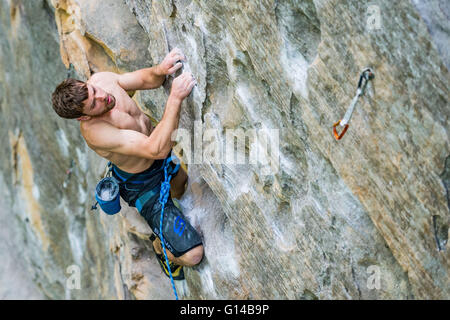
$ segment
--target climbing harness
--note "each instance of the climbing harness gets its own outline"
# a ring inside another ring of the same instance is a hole
[[[153,173],[155,174],[161,170],[164,170],[164,181],[161,182],[159,201],[161,205],[160,228],[159,233],[165,259],[171,281],[172,287],[177,301],[178,297],[166,251],[165,241],[163,235],[163,224],[164,208],[170,194],[170,182],[172,177],[178,172],[180,165],[178,162],[174,169],[169,173],[170,162],[172,161],[172,156],[165,159],[160,169],[157,170]],[[109,169],[105,178],[102,179],[97,186],[98,187],[101,185],[102,181],[112,181],[118,184],[125,184],[133,175],[125,179],[112,167],[112,163],[108,162]],[[156,194],[157,187],[144,193],[136,200],[135,205],[140,213],[146,201]],[[107,207],[102,203],[97,195],[97,190],[96,195],[97,202],[91,208],[91,210],[97,209],[97,204],[100,204],[103,211],[108,214],[114,214],[120,211],[120,201],[117,209],[117,204],[114,205],[112,210]],[[130,183],[139,184],[144,184],[152,180],[152,177],[151,179],[139,181],[130,181]],[[112,170],[123,181],[118,181],[113,177],[111,175]],[[110,200],[113,201],[117,201],[117,198]],[[111,211],[115,213],[107,213]],[[108,179],[114,179],[112,180],[106,180]]]
[[[119,192],[115,192],[110,199],[102,199],[102,190],[114,188],[112,189],[119,190],[119,185],[123,185],[126,190],[131,191],[139,191],[139,189],[131,189],[126,186],[127,183],[138,185],[146,184],[152,181],[154,175],[163,170],[163,168],[154,171],[151,178],[144,180],[138,180],[128,181],[136,175],[133,174],[126,178],[122,176],[112,164],[110,161],[107,165],[108,169],[104,177],[96,186],[96,198],[97,202],[91,207],[91,210],[97,210],[97,204],[99,204],[103,211],[108,214],[112,215],[120,211],[120,203]],[[148,191],[142,195],[136,200],[135,206],[140,213],[143,206],[147,201],[147,200],[156,195],[158,186],[153,189]],[[120,180],[119,182],[112,174],[113,171]]]
[[[365,68],[362,72],[360,76],[356,93],[351,103],[344,116],[344,118],[336,122],[333,126],[333,130],[334,136],[336,140],[340,140],[344,135],[348,129],[350,120],[355,107],[357,103],[359,98],[364,95],[366,87],[369,81],[373,79],[375,76],[371,68]],[[337,132],[336,127],[339,125],[343,127],[343,128],[340,134]]]

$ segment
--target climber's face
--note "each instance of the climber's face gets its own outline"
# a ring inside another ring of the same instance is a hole
[[[108,93],[99,87],[91,84],[87,83],[88,93],[88,98],[83,102],[84,108],[84,114],[88,116],[97,117],[95,116],[100,116],[110,111],[114,107],[116,103],[116,99],[113,95]]]

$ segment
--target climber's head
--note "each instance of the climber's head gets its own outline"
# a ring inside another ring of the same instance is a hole
[[[58,86],[53,94],[53,106],[55,110],[61,117],[80,120],[88,120],[94,117],[100,116],[110,111],[115,105],[116,101],[114,96],[108,93],[98,86],[85,82],[69,78],[64,81]]]
[[[52,95],[52,102],[53,108],[57,114],[61,117],[69,119],[74,119],[86,115],[82,112],[84,107],[83,102],[88,98],[89,94],[88,89],[86,83],[72,78],[68,78],[59,84],[56,88]]]
[[[93,117],[98,117],[103,115],[107,113],[113,109],[116,104],[116,100],[114,96],[104,90],[100,87],[87,82],[86,85],[88,92],[88,98],[83,101],[83,110],[84,116],[77,118],[79,120],[88,120]]]

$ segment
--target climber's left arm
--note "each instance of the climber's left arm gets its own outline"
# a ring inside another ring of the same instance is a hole
[[[150,68],[146,68],[135,71],[122,74],[119,75],[118,80],[119,84],[124,90],[129,91],[151,89],[157,88],[161,86],[165,79],[165,75],[160,72],[159,65]]]
[[[182,67],[182,63],[176,61],[187,61],[184,55],[179,48],[175,48],[169,53],[159,65],[148,68],[141,69],[133,72],[130,72],[119,75],[119,84],[123,89],[128,91],[152,89],[160,87],[164,81],[166,75],[172,74]]]

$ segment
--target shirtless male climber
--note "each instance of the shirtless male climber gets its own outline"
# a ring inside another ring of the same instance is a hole
[[[157,126],[153,127],[148,116],[141,111],[125,91],[153,89],[162,86],[166,76],[175,73],[186,59],[180,49],[174,48],[159,65],[123,74],[108,72],[95,73],[85,82],[69,78],[57,86],[52,96],[53,108],[60,117],[80,120],[80,130],[88,146],[99,155],[109,160],[112,164],[112,175],[120,182],[120,196],[131,206],[135,206],[154,232],[150,238],[162,269],[168,276],[168,272],[159,237],[161,208],[159,201],[159,189],[164,178],[164,171],[160,170],[165,160],[169,158],[174,143],[171,139],[171,133],[178,128],[181,103],[190,93],[196,82],[191,73],[185,72],[174,79],[162,119]],[[184,279],[183,266],[193,266],[199,264],[203,256],[203,247],[201,237],[185,218],[179,209],[175,206],[171,197],[179,199],[184,192],[188,174],[180,167],[176,175],[172,176],[171,185],[171,194],[165,206],[164,213],[163,231],[171,272],[175,280]],[[171,161],[170,168],[174,171],[175,164]]]

